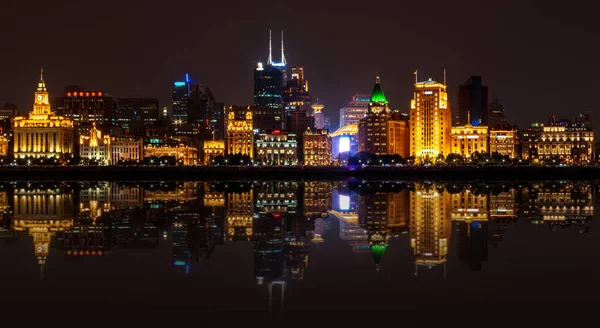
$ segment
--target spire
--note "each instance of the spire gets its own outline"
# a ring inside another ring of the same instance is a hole
[[[387,104],[388,102],[381,87],[380,82],[380,78],[378,74],[376,77],[376,82],[372,92],[370,101],[376,103],[383,103]]]
[[[269,30],[269,55],[267,64],[271,65],[273,64],[272,57],[272,39],[271,30]]]
[[[282,29],[281,34],[281,63],[285,65],[287,65],[287,64],[284,53],[284,33]]]
[[[47,92],[47,91],[44,79],[43,78],[43,67],[41,67],[40,70],[40,80],[37,84],[37,92]]]
[[[43,74],[43,66],[41,66],[40,69],[40,81],[44,81]]]

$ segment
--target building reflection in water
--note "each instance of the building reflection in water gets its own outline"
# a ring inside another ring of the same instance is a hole
[[[0,184],[0,238],[9,243],[25,236],[32,239],[35,257],[43,273],[50,252],[62,253],[70,259],[107,255],[119,248],[158,248],[161,238],[167,240],[172,250],[172,265],[177,272],[192,273],[196,263],[210,259],[216,247],[224,243],[239,242],[252,244],[254,271],[257,285],[267,286],[271,300],[274,290],[281,290],[282,303],[286,284],[307,278],[310,254],[333,237],[345,241],[357,255],[369,252],[377,271],[387,262],[386,252],[400,243],[390,243],[391,239],[407,234],[410,241],[402,238],[405,247],[411,247],[414,255],[415,276],[424,268],[435,269],[441,266],[445,277],[451,239],[458,260],[471,270],[480,272],[489,258],[488,244],[498,247],[511,225],[521,215],[523,223],[547,226],[551,232],[572,227],[582,234],[591,233],[594,210],[594,185],[581,182],[538,182],[519,185],[446,183],[369,183],[313,181],[261,181],[257,182],[156,182],[14,183]],[[339,234],[325,234],[333,218],[339,223]]]

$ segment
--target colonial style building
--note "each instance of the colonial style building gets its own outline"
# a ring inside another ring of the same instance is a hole
[[[269,165],[297,165],[298,163],[296,134],[286,132],[279,130],[269,130],[259,134],[258,140],[256,140],[256,159],[259,163]]]
[[[359,121],[359,151],[365,151],[374,153],[378,155],[388,154],[388,125],[390,110],[389,112],[388,102],[384,94],[380,84],[380,78],[377,76],[375,85],[372,92],[367,114],[366,117]]]
[[[434,159],[441,154],[445,156],[451,152],[451,113],[446,84],[433,81],[431,78],[426,81],[415,83],[415,88],[414,97],[411,101],[410,118],[410,155],[418,158],[421,160]]]
[[[470,124],[465,124],[467,125],[452,127],[451,130],[452,153],[460,155],[468,159],[474,152],[484,153],[488,153],[488,145],[489,141],[488,128],[487,126],[473,126]]]
[[[242,117],[236,117],[235,111],[230,111],[228,115],[227,130],[227,154],[238,154],[247,155],[252,158],[254,153],[254,145],[253,122],[252,112],[248,110]]]
[[[94,121],[93,127],[89,134],[89,135],[80,135],[79,150],[80,156],[83,161],[85,159],[95,161],[102,165],[109,165],[111,162],[110,158],[111,152],[110,150],[111,146],[111,140],[109,135],[102,135],[101,131],[97,129]]]
[[[144,149],[143,154],[144,158],[153,157],[175,157],[178,164],[189,165],[197,165],[197,149],[192,147],[186,146],[182,144],[177,146],[171,146],[157,147],[150,145],[146,145]]]
[[[489,141],[489,149],[490,153],[497,153],[504,156],[508,156],[512,159],[519,157],[520,153],[519,151],[520,147],[520,139],[519,130],[515,127],[505,124],[499,124],[499,125],[492,127],[489,132],[490,136]]]
[[[119,164],[119,162],[124,161],[140,162],[143,157],[143,143],[141,139],[133,138],[115,138],[111,138],[110,157],[111,164],[114,165]]]
[[[304,150],[304,164],[311,166],[324,166],[331,165],[332,159],[332,146],[331,139],[329,136],[328,130],[324,129],[307,129],[304,133]]]
[[[14,151],[15,157],[24,158],[28,156],[48,158],[64,158],[65,155],[72,155],[73,151],[73,143],[74,133],[73,122],[71,119],[60,116],[56,116],[51,110],[49,99],[49,94],[46,87],[42,71],[35,95],[33,108],[28,117],[15,117],[14,122]]]
[[[568,164],[583,164],[591,162],[594,157],[594,132],[592,128],[584,123],[579,122],[573,123],[565,121],[557,121],[553,115],[547,125],[535,123],[523,132],[523,141],[522,158],[536,161],[553,160],[566,162]]]
[[[212,165],[212,161],[215,157],[220,156],[225,156],[225,140],[213,140],[211,141],[204,141],[203,149],[204,157],[203,161],[204,165]]]

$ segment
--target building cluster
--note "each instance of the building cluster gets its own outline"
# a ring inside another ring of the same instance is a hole
[[[340,109],[340,129],[331,133],[333,160],[347,164],[348,158],[359,152],[367,152],[379,155],[399,155],[405,158],[413,158],[416,163],[434,162],[451,154],[459,155],[468,160],[476,154],[497,154],[505,158],[529,160],[534,163],[543,163],[547,161],[575,165],[588,164],[595,161],[594,142],[591,113],[579,115],[573,120],[564,119],[558,120],[553,115],[547,123],[535,123],[521,132],[517,126],[508,124],[504,114],[504,109],[497,99],[488,102],[488,88],[482,84],[481,76],[472,76],[458,88],[457,109],[455,116],[452,115],[447,89],[445,74],[443,84],[430,79],[419,81],[415,70],[414,91],[408,114],[390,110],[378,77],[370,98],[363,95],[355,95],[349,104]]]

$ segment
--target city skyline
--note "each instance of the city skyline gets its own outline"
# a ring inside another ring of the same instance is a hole
[[[550,115],[572,119],[572,112],[595,111],[590,98],[570,96],[574,93],[590,93],[594,85],[593,72],[597,65],[593,58],[598,49],[587,41],[595,29],[585,25],[593,22],[583,18],[592,12],[581,5],[576,9],[551,6],[536,7],[534,3],[500,4],[483,8],[464,3],[453,5],[441,3],[428,19],[440,21],[442,17],[452,18],[453,24],[438,24],[448,30],[444,36],[434,32],[439,28],[436,24],[424,24],[416,35],[410,31],[421,22],[422,16],[398,14],[418,12],[418,4],[405,4],[399,9],[385,3],[375,12],[368,8],[358,13],[342,8],[305,6],[289,19],[276,12],[288,12],[290,8],[283,4],[257,9],[241,6],[227,10],[227,20],[207,17],[197,25],[204,33],[194,34],[196,39],[178,35],[171,30],[177,28],[192,30],[195,3],[185,13],[168,5],[139,7],[134,4],[119,5],[120,12],[110,24],[100,24],[102,15],[112,8],[109,1],[103,6],[53,4],[42,11],[29,11],[24,4],[11,3],[6,10],[7,25],[22,28],[0,32],[6,43],[13,45],[4,52],[5,60],[0,63],[0,72],[7,78],[0,82],[0,103],[13,102],[22,110],[30,107],[30,82],[41,64],[45,67],[50,94],[61,95],[66,86],[75,84],[109,93],[116,97],[157,97],[161,106],[170,105],[171,84],[187,72],[198,82],[211,87],[217,99],[231,105],[252,104],[252,71],[258,61],[266,61],[268,54],[268,30],[284,30],[288,65],[304,66],[311,81],[311,94],[323,102],[325,115],[333,118],[332,126],[337,126],[337,111],[347,103],[355,93],[368,93],[373,75],[378,71],[384,80],[391,108],[408,112],[412,85],[412,72],[417,68],[422,79],[441,80],[442,69],[447,69],[450,103],[456,109],[457,87],[472,75],[482,76],[491,98],[498,97],[505,108],[507,119],[523,128],[532,122],[545,122]],[[34,21],[49,21],[52,16],[52,24],[44,24],[48,32],[41,34],[14,19],[27,12]],[[368,43],[385,44],[385,52],[370,52]],[[134,24],[149,16],[157,18],[158,24]],[[89,9],[98,14],[84,19],[76,11]],[[67,53],[59,47],[59,38],[74,46]],[[364,20],[365,24],[350,26],[342,22],[348,19]],[[299,19],[315,18],[319,24],[298,24]],[[264,21],[249,28],[244,23],[250,18]],[[407,45],[416,50],[396,55]],[[219,3],[209,10],[225,12]],[[180,50],[172,51],[171,44],[183,44]],[[356,40],[365,40],[364,46],[355,47]],[[497,23],[511,18],[511,26]],[[111,45],[100,47],[93,40]],[[471,28],[475,22],[482,28]]]

